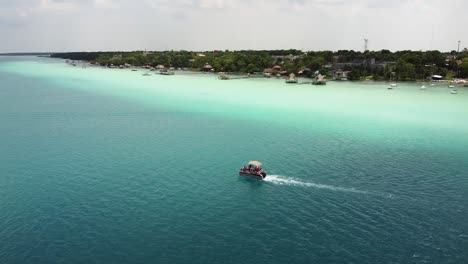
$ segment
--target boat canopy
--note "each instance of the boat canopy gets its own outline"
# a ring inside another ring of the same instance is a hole
[[[258,161],[251,161],[247,163],[249,164],[247,165],[251,165],[257,167],[261,167],[262,165],[262,163]]]

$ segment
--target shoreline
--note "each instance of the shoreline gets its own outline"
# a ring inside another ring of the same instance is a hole
[[[218,77],[223,73],[235,78],[223,79],[221,80],[255,79],[269,79],[288,80],[288,75],[272,76],[267,77],[262,73],[257,72],[252,74],[240,72],[227,72],[205,71],[196,68],[184,69],[178,69],[168,70],[176,73],[185,73],[185,75],[212,75]],[[452,84],[461,87],[468,87],[468,86],[464,86],[464,83],[455,83],[455,80],[460,80],[465,81],[468,85],[468,79],[453,79],[437,80],[419,79],[397,80],[397,81],[385,79],[379,79],[361,78],[358,80],[350,80],[326,79],[326,82],[349,82],[353,83],[362,82],[371,82],[394,83],[416,83],[427,84],[436,83]],[[162,75],[160,69],[151,69],[144,66],[133,66],[121,68],[114,66],[99,65],[93,64],[89,61],[78,61],[70,62],[66,59],[49,57],[51,59],[61,60],[67,64],[70,65],[83,68],[90,67],[94,67],[104,69],[121,70],[142,71],[151,73],[155,75]],[[302,79],[311,81],[315,78],[305,76],[296,76],[297,79]],[[310,82],[297,82],[289,85],[299,85],[310,84]],[[73,65],[74,62],[77,65]]]

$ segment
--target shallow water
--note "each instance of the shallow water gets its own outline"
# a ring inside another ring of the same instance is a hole
[[[460,88],[457,96],[441,85],[420,92],[419,84],[405,83],[390,91],[384,82],[330,82],[327,86],[289,85],[275,79],[217,80],[214,75],[182,73],[172,76],[142,76],[143,71],[72,67],[59,60],[31,58],[0,57],[0,194],[0,235],[5,243],[0,243],[0,263],[7,263],[130,263],[286,263],[463,263],[468,257],[468,212],[468,89]],[[261,160],[270,176],[264,182],[237,176],[236,169],[251,158]]]

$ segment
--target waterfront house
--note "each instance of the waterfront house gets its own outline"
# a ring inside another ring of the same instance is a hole
[[[348,80],[348,76],[350,72],[351,71],[343,71],[340,69],[336,71],[333,76],[333,79],[338,80]]]
[[[214,70],[213,69],[213,68],[209,63],[205,63],[205,64],[202,69],[202,71],[206,71],[206,72]]]

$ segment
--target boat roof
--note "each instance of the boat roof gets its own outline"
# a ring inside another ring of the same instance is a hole
[[[262,163],[258,161],[250,161],[249,160],[248,165],[252,165],[258,167],[262,166]]]

